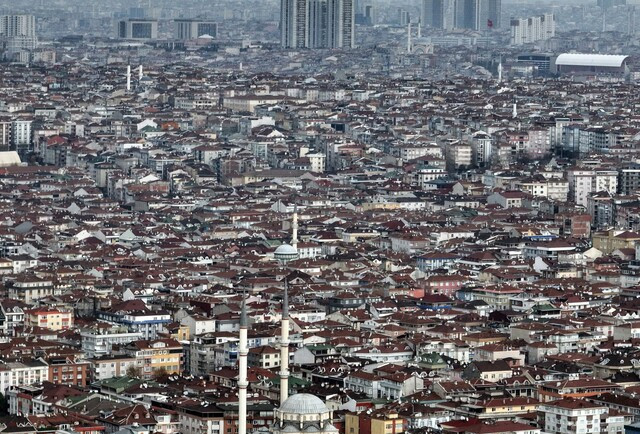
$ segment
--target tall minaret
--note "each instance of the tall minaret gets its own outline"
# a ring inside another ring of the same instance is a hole
[[[239,392],[238,433],[241,434],[246,434],[247,418],[247,390],[248,386],[247,371],[247,363],[248,349],[247,345],[248,339],[248,322],[246,308],[246,299],[243,299],[240,320],[239,347],[239,375],[238,384]]]
[[[129,91],[131,90],[131,66],[129,65],[127,66],[126,81],[126,90]]]
[[[293,215],[292,228],[293,233],[292,236],[292,247],[296,248],[297,250],[298,236],[298,219],[297,206],[295,206]]]
[[[411,22],[408,23],[407,36],[407,52],[410,53],[411,53],[412,41],[412,34],[411,36],[412,27]]]
[[[288,398],[289,376],[289,311],[288,288],[288,284],[285,277],[285,285],[282,309],[281,331],[280,348],[281,367],[280,374],[280,405]]]

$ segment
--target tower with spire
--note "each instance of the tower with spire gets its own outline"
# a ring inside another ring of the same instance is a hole
[[[281,333],[280,344],[280,359],[281,363],[280,376],[280,401],[281,405],[288,399],[289,375],[289,311],[288,288],[288,284],[285,277],[285,285],[282,306]]]
[[[292,247],[297,250],[296,251],[297,253],[298,235],[298,219],[297,206],[295,206],[293,215],[292,220]]]
[[[298,220],[297,205],[294,210],[292,221],[292,239],[291,244],[282,244],[275,250],[274,254],[274,258],[284,265],[290,261],[295,260],[299,258],[299,253],[297,248],[298,240]]]
[[[306,434],[310,432],[321,434],[338,434],[339,430],[332,424],[333,414],[322,400],[312,394],[300,393],[289,396],[289,325],[290,321],[289,312],[289,305],[288,282],[285,277],[282,304],[280,347],[280,405],[275,411],[275,417],[274,424],[270,428],[269,432],[275,434]],[[283,266],[299,257],[297,246],[298,242],[298,216],[297,207],[295,207],[292,219],[292,237],[291,244],[283,244],[276,249],[274,256]]]
[[[247,393],[248,383],[247,368],[248,346],[248,321],[246,307],[246,298],[243,297],[240,320],[239,341],[239,345],[238,349],[239,355],[238,361],[239,371],[238,384],[239,410],[238,414],[239,418],[238,423],[238,434],[246,434],[247,418]]]
[[[285,287],[283,299],[280,342],[281,358],[280,385],[280,406],[276,409],[274,423],[269,432],[276,434],[306,434],[311,432],[321,434],[338,434],[339,430],[332,424],[333,413],[319,397],[306,393],[299,393],[289,396],[289,312],[288,285],[285,280]]]

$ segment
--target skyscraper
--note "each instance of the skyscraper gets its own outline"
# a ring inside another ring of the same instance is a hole
[[[423,0],[421,23],[426,27],[446,29],[450,30],[456,27],[456,19],[458,3],[461,3],[460,0]]]
[[[285,48],[303,48],[307,46],[306,35],[306,30],[308,26],[307,15],[307,10],[308,0],[281,0],[281,45]]]
[[[285,48],[353,48],[355,44],[355,6],[353,0],[281,0],[281,45]]]
[[[501,0],[472,0],[468,2],[472,5],[468,12],[465,9],[465,14],[469,14],[473,19],[469,23],[473,23],[473,27],[467,27],[476,30],[489,30],[501,27]]]
[[[35,20],[34,15],[5,15],[0,17],[0,37],[8,52],[15,52],[23,50],[30,50],[36,48],[37,44]]]
[[[328,14],[327,18],[328,30],[328,35],[327,48],[355,48],[355,17],[354,4],[353,0],[327,0],[327,6]]]
[[[308,0],[308,25],[306,30],[307,48],[323,48],[327,46],[328,42],[328,6],[326,1],[318,0]]]
[[[543,14],[545,15],[527,18],[513,19],[511,21],[511,44],[518,45],[533,43],[537,41],[550,39],[555,36],[555,18],[554,14]]]
[[[501,27],[501,0],[423,0],[422,9],[422,21],[425,26],[435,28],[439,28],[449,30],[456,28],[463,28],[483,31]]]
[[[0,17],[0,35],[8,37],[35,37],[35,19],[33,15],[5,15]]]

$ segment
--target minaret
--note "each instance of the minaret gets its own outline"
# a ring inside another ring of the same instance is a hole
[[[131,66],[129,65],[127,66],[126,81],[126,90],[129,91],[131,90]]]
[[[139,67],[138,76],[138,80],[141,80],[143,77],[143,65],[140,65]]]
[[[498,83],[502,83],[503,69],[502,62],[501,60],[498,66]]]
[[[248,322],[246,308],[246,299],[243,298],[240,320],[239,347],[239,360],[238,364],[239,368],[239,373],[238,386],[239,390],[238,394],[239,400],[238,425],[238,434],[246,434],[247,418],[247,390],[248,386],[247,371],[247,362],[248,350],[247,346],[248,338]]]
[[[408,23],[407,40],[407,52],[410,53],[411,53],[412,40],[411,29],[412,31],[411,27],[412,27],[410,22]]]
[[[280,356],[281,361],[280,380],[280,402],[281,406],[288,397],[289,377],[289,311],[288,288],[288,284],[285,277],[285,285],[282,309],[281,331],[280,348],[281,353]]]
[[[295,206],[293,215],[292,228],[292,247],[296,248],[297,250],[298,236],[298,219],[297,206]]]
[[[514,103],[513,108],[512,116],[513,118],[517,118],[518,114],[517,109],[517,103]]]

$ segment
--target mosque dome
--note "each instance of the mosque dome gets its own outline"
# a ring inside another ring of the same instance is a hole
[[[286,399],[279,409],[280,412],[286,414],[295,414],[304,415],[315,414],[319,415],[330,412],[329,410],[323,401],[319,398],[311,394],[299,393],[300,394],[295,394]]]
[[[298,252],[297,248],[291,245],[287,244],[282,244],[276,249],[274,253],[274,257],[278,260],[284,261],[293,260],[298,258]]]
[[[321,399],[311,394],[303,393],[298,393],[287,398],[276,411],[275,423],[272,432],[276,434],[306,434],[310,433],[327,434],[338,434],[339,430],[332,424],[333,414]]]

